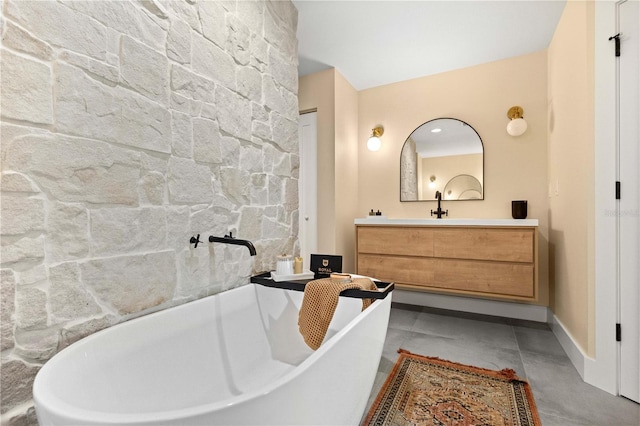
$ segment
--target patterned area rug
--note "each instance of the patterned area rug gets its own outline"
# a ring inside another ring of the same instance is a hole
[[[400,356],[383,386],[362,425],[448,425],[455,426],[488,425],[494,426],[498,425],[541,426],[531,390],[527,382],[518,378],[513,370],[507,369],[500,371],[488,370],[415,354],[399,349]]]

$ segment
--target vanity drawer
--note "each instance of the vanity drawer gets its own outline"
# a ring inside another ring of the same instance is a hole
[[[359,274],[376,278],[385,281],[392,281],[396,283],[418,285],[431,285],[434,281],[434,259],[430,258],[420,258],[397,256],[359,254],[357,268]]]
[[[432,257],[434,248],[434,230],[430,228],[402,227],[386,227],[380,226],[372,227],[362,226],[357,228],[357,253],[364,253],[396,255],[421,256]]]
[[[535,298],[534,273],[534,264],[499,262],[490,262],[467,260],[437,259],[434,263],[433,287],[475,292],[491,295],[500,295]]]
[[[429,288],[433,290],[451,290],[491,295],[533,298],[535,294],[534,287],[534,269],[532,264],[528,264],[446,259],[420,258],[397,256],[371,255],[361,254],[358,258],[358,273],[363,275],[372,276],[385,281],[394,281],[400,289],[405,285]]]
[[[488,260],[530,263],[534,262],[534,247],[535,229],[529,229],[485,228],[486,229],[455,228],[457,229],[436,229],[433,236],[434,256],[442,258]]]

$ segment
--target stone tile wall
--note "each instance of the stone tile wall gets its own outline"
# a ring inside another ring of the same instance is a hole
[[[4,0],[1,17],[1,224],[1,424],[35,424],[31,388],[36,371],[59,350],[84,336],[126,320],[248,283],[250,274],[274,268],[276,254],[297,251],[298,179],[297,12],[290,1],[121,0],[117,1],[40,1]],[[229,232],[253,241],[259,254],[252,258],[244,247],[204,243],[195,250],[188,244],[191,235],[223,235]]]

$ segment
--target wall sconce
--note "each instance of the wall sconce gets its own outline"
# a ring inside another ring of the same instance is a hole
[[[523,117],[523,108],[519,106],[513,106],[508,110],[507,115],[510,119],[506,129],[508,134],[515,137],[522,135],[526,131],[528,126],[526,122]]]
[[[431,175],[429,179],[430,180],[429,185],[428,183],[429,188],[434,189],[436,186],[436,177],[435,175]]]
[[[384,130],[382,126],[378,126],[371,130],[373,131],[372,132],[371,137],[368,139],[367,144],[367,148],[371,151],[377,151],[380,149],[381,145],[381,141],[379,138],[384,132]]]

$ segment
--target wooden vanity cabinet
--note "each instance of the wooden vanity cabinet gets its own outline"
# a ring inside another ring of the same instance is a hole
[[[385,281],[394,281],[398,289],[460,294],[491,298],[534,302],[538,300],[537,253],[537,227],[433,226],[406,226],[356,225],[356,257],[357,273],[378,278]]]

